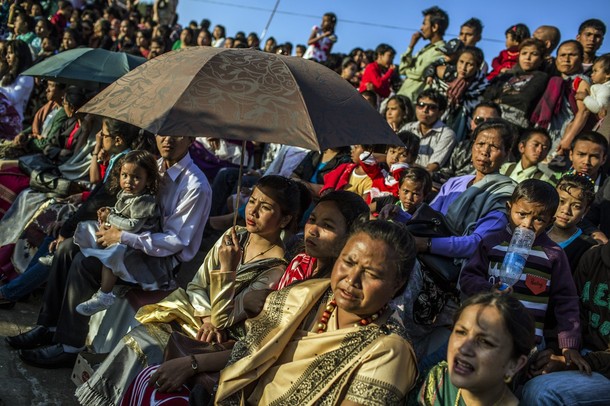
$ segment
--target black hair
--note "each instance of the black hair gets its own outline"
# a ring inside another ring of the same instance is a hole
[[[602,55],[595,59],[594,64],[600,63],[604,73],[609,74],[610,74],[610,53],[605,53],[607,54]]]
[[[72,85],[67,87],[65,91],[64,98],[69,105],[75,110],[79,109],[90,99],[91,95],[86,90],[82,88],[77,86]]]
[[[525,24],[519,23],[510,27],[505,31],[505,35],[510,34],[516,42],[520,43],[526,39],[532,37],[529,28]]]
[[[501,315],[505,326],[509,333],[513,345],[512,360],[524,355],[528,356],[535,345],[535,323],[530,313],[520,301],[511,295],[498,295],[491,293],[480,293],[469,297],[453,315],[453,320],[454,326],[459,319],[465,309],[471,306],[495,307]]]
[[[291,216],[291,220],[285,228],[290,231],[294,231],[305,211],[311,202],[311,195],[307,188],[303,184],[292,179],[277,175],[268,175],[259,179],[254,187],[270,197],[280,206],[282,216]]]
[[[381,43],[376,47],[375,52],[376,57],[378,57],[384,54],[389,51],[391,51],[395,56],[396,54],[396,53],[395,49],[391,46],[385,43]]]
[[[157,195],[160,183],[160,176],[158,166],[155,158],[149,151],[137,150],[135,151],[131,151],[121,157],[117,163],[117,167],[121,169],[124,164],[133,164],[144,169],[147,175],[147,185],[145,191],[150,194]],[[110,188],[113,190],[119,190],[120,174],[120,170],[118,172],[113,170],[113,176],[110,181],[111,183]]]
[[[396,256],[386,257],[386,264],[395,263],[397,274],[397,280],[402,281],[404,286],[409,279],[415,263],[416,253],[415,241],[412,235],[408,231],[404,224],[381,220],[357,222],[355,223],[348,239],[360,233],[366,234],[374,240],[380,240],[387,244]]]
[[[335,24],[336,24],[337,20],[336,14],[332,12],[328,12],[323,15],[324,16],[329,17],[332,23]]]
[[[444,111],[447,107],[447,98],[443,94],[438,91],[434,89],[429,88],[424,90],[420,92],[417,98],[417,103],[423,98],[428,98],[437,104],[440,111]]]
[[[582,44],[579,41],[575,40],[566,40],[559,45],[557,49],[557,53],[559,54],[559,52],[560,48],[566,45],[573,45],[576,47],[580,57],[582,60],[584,57],[584,48]]]
[[[349,230],[357,219],[364,215],[365,216],[370,213],[370,209],[361,196],[355,193],[343,190],[335,190],[323,195],[318,201],[316,205],[325,202],[332,202],[336,203],[337,209],[341,212],[346,224],[347,230]]]
[[[544,42],[535,38],[527,38],[520,42],[518,49],[520,53],[522,49],[526,47],[532,46],[536,47],[539,52],[541,56],[546,54],[547,50],[546,46]]]
[[[471,55],[472,55],[475,60],[475,66],[478,72],[484,60],[484,54],[482,50],[480,48],[471,46],[464,46],[458,53],[458,59],[462,54],[467,53]]]
[[[371,104],[373,108],[377,109],[378,96],[377,93],[372,90],[365,90],[361,92],[361,95],[366,98],[370,98],[366,100],[372,100],[370,104]]]
[[[501,138],[504,149],[507,154],[511,151],[513,144],[515,139],[514,128],[511,123],[503,119],[499,118],[492,118],[487,120],[476,127],[472,135],[472,140],[475,141],[480,133],[484,131],[493,129],[498,131]]]
[[[140,130],[138,127],[132,125],[122,121],[106,117],[103,117],[102,122],[106,125],[109,135],[114,136],[120,137],[128,148],[135,149],[135,145],[138,141]]]
[[[571,189],[580,189],[580,193],[577,198],[583,201],[587,207],[592,203],[595,197],[594,182],[587,174],[578,172],[570,171],[562,176],[557,185],[557,189],[565,192],[571,195]]]
[[[519,138],[519,143],[521,143],[525,144],[532,136],[536,134],[540,134],[544,136],[548,141],[549,143],[549,147],[552,143],[552,139],[548,131],[544,128],[526,128],[521,134]]]
[[[9,67],[7,72],[4,75],[0,83],[3,87],[12,84],[22,72],[29,68],[32,64],[32,55],[29,47],[27,43],[21,40],[15,39],[17,40],[11,40],[6,43],[6,50],[11,49],[14,55],[15,62]]]
[[[583,131],[575,136],[571,144],[571,150],[573,150],[577,141],[588,141],[602,146],[604,151],[604,155],[606,155],[608,151],[608,141],[603,135],[598,132],[592,131]]]
[[[517,184],[510,199],[510,203],[513,204],[522,199],[532,203],[540,204],[544,206],[544,213],[551,216],[554,216],[557,210],[559,203],[559,196],[554,186],[547,182],[537,179],[528,179]]]
[[[404,180],[410,180],[416,183],[420,183],[422,185],[422,189],[424,197],[429,194],[432,190],[432,178],[429,172],[425,169],[421,167],[415,167],[415,166],[406,169],[401,175],[399,179],[399,186],[402,186]]]
[[[443,10],[436,6],[434,6],[429,8],[422,11],[422,16],[429,16],[429,19],[431,26],[438,25],[438,31],[441,36],[444,35],[446,30],[449,25],[449,17],[447,13]]]
[[[408,154],[413,158],[413,161],[415,161],[419,152],[421,138],[411,131],[404,130],[397,133],[397,137],[402,141]]]
[[[473,29],[474,30],[474,34],[480,37],[482,34],[483,29],[483,25],[481,21],[477,18],[472,17],[465,22],[464,22],[461,27],[465,26]]]
[[[221,30],[222,34],[221,33],[221,38],[224,38],[226,35],[226,31],[224,26],[222,25],[218,24],[213,28],[219,28]]]
[[[586,28],[592,28],[601,31],[604,36],[606,33],[606,26],[603,21],[602,21],[598,19],[589,19],[580,24],[578,31],[579,36]]]
[[[409,98],[401,95],[393,95],[387,99],[386,108],[383,112],[384,117],[387,109],[387,103],[393,100],[397,102],[400,108],[405,114],[405,118],[404,123],[410,122],[414,120],[415,116],[414,108]]]
[[[482,107],[486,107],[489,108],[494,109],[497,114],[499,119],[502,115],[502,111],[500,106],[496,103],[492,101],[482,101],[478,104],[477,104],[473,110],[473,114],[478,108]]]

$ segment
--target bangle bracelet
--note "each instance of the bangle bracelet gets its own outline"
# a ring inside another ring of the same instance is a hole
[[[191,359],[191,367],[195,374],[199,373],[198,372],[198,363],[194,355],[192,354],[190,355]]]
[[[431,238],[428,238],[426,246],[426,251],[429,252],[431,251]]]

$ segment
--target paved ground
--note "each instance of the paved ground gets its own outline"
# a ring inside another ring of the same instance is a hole
[[[31,367],[21,362],[16,351],[5,343],[4,337],[21,333],[32,328],[35,324],[40,306],[41,292],[37,292],[26,301],[17,303],[15,307],[11,310],[0,309],[0,406],[40,406],[63,405],[76,405],[77,403],[73,395],[76,387],[70,378],[72,370],[68,369],[47,370]],[[205,256],[206,247],[210,247],[216,237],[204,242],[204,251],[200,251],[194,260],[184,266],[179,275],[179,282],[183,287],[190,280],[202,262]]]
[[[77,404],[73,396],[75,385],[70,379],[71,369],[46,370],[28,366],[19,360],[17,352],[7,345],[4,340],[5,336],[18,334],[29,329],[34,326],[37,317],[40,304],[40,294],[24,302],[20,302],[11,310],[0,309],[0,335],[2,339],[0,346],[0,405],[13,406],[73,405]]]

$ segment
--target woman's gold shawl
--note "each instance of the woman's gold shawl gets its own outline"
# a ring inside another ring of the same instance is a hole
[[[311,279],[269,294],[263,310],[257,317],[246,322],[247,336],[235,345],[229,364],[221,373],[220,382],[216,396],[216,403],[220,405],[260,404],[269,405],[303,405],[316,404],[326,405],[339,404],[344,398],[365,405],[391,405],[400,403],[414,384],[417,376],[416,359],[411,345],[406,338],[406,332],[396,317],[389,310],[375,322],[363,327],[354,327],[331,330],[321,334],[308,331],[315,321],[320,307],[326,305],[332,294],[328,279]],[[302,327],[304,319],[309,326]]]
[[[236,273],[220,272],[220,263],[218,257],[218,251],[225,237],[230,233],[230,229],[217,241],[206,257],[193,279],[188,285],[186,290],[180,288],[170,294],[162,301],[158,303],[141,307],[135,317],[142,323],[153,323],[157,322],[168,323],[175,321],[180,325],[185,333],[195,336],[200,326],[202,317],[211,316],[211,322],[219,329],[229,328],[245,320],[247,316],[243,308],[243,298],[245,294],[253,290],[272,289],[276,286],[286,267],[286,260],[279,258],[268,258],[239,265]],[[248,235],[244,227],[239,227],[237,232],[240,245],[244,245]]]

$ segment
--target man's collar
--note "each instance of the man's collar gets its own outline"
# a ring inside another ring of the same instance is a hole
[[[159,165],[161,175],[162,174],[166,173],[174,182],[181,173],[193,163],[192,157],[191,159],[190,155],[191,154],[187,152],[185,156],[169,168],[165,169],[165,163],[163,159],[159,159],[158,163]]]

